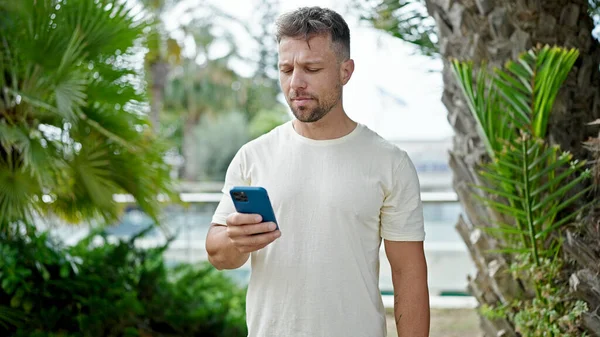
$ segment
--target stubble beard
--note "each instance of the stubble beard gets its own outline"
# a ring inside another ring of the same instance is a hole
[[[307,111],[311,109],[311,108],[303,106],[299,107],[293,107],[290,99],[289,105],[295,117],[300,121],[306,123],[313,123],[319,121],[329,113],[341,99],[341,86],[342,85],[338,84],[333,94],[329,95],[322,100],[317,97],[311,96],[312,99],[316,101],[317,105],[316,107],[312,108],[312,111]]]

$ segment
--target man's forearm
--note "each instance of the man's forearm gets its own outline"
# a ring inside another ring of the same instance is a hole
[[[212,225],[207,236],[206,247],[209,262],[219,270],[226,269],[235,269],[240,267],[248,260],[250,253],[241,253],[238,249],[234,247],[227,235],[227,228],[224,226],[216,225]]]
[[[426,277],[423,277],[423,272],[410,271],[402,273],[393,273],[394,294],[394,314],[399,337],[425,337],[429,336],[430,322],[430,316],[429,295]]]

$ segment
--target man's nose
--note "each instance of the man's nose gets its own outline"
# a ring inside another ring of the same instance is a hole
[[[290,85],[292,89],[296,90],[298,89],[302,89],[306,88],[306,82],[301,71],[295,70],[294,70],[292,74]]]

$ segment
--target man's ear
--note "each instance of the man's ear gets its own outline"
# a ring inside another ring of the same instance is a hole
[[[347,60],[342,62],[340,68],[340,78],[343,86],[344,85],[350,80],[354,70],[354,62],[351,58]]]

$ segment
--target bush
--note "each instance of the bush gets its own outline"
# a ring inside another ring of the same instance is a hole
[[[178,336],[231,337],[247,335],[245,320],[245,290],[206,263],[195,266],[183,264],[167,269],[161,254],[168,246],[149,249],[137,249],[133,243],[143,233],[126,241],[108,242],[105,232],[99,231],[91,234],[73,247],[65,247],[55,241],[46,233],[34,233],[13,237],[0,237],[0,336],[90,336]]]

